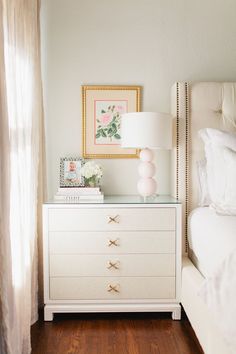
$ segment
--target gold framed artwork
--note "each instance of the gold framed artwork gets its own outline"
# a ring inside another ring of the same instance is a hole
[[[106,86],[82,85],[82,108],[83,130],[83,157],[95,159],[98,158],[138,158],[138,149],[125,149],[120,147],[121,137],[121,115],[124,113],[140,111],[140,100],[141,86]]]

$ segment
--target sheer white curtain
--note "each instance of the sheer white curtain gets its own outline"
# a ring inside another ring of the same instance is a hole
[[[39,13],[39,0],[0,0],[0,114],[0,172],[1,176],[0,183],[0,310],[0,333],[1,337],[0,348],[2,354],[27,354],[31,352],[30,337],[30,324],[37,320],[37,223],[39,160],[40,153],[42,149],[42,98],[40,68]]]

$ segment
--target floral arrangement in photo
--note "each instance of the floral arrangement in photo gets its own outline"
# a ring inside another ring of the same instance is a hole
[[[81,174],[84,178],[85,186],[95,187],[99,185],[99,183],[103,175],[101,166],[93,161],[88,161],[82,166],[81,170]]]
[[[103,138],[108,138],[110,141],[115,140],[120,140],[121,138],[120,134],[121,114],[123,113],[124,109],[122,105],[109,105],[106,111],[104,108],[101,111],[101,115],[96,120],[97,122],[96,139]]]

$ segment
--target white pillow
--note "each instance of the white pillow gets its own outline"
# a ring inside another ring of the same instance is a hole
[[[197,165],[198,181],[198,205],[204,207],[204,206],[208,206],[212,203],[211,202],[209,194],[209,191],[207,179],[207,169],[206,165],[207,163],[206,159],[202,159],[204,160],[197,161]]]
[[[236,151],[234,151],[226,147],[223,147],[223,156],[225,164],[224,163],[224,168],[223,172],[225,176],[225,188],[224,197],[222,201],[217,205],[213,205],[217,211],[219,213],[225,215],[236,215]]]
[[[199,131],[199,134],[203,141],[205,146],[205,151],[207,163],[207,178],[210,198],[212,202],[211,204],[217,211],[219,213],[227,215],[236,215],[236,173],[236,134],[213,129],[207,128]]]
[[[232,150],[236,151],[236,133],[227,132],[222,130],[219,130],[211,128],[204,128],[206,129],[201,129],[199,132],[201,138],[203,139],[204,143],[210,143],[216,146],[224,146],[229,148]]]

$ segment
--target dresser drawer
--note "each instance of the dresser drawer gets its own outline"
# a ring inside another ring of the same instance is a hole
[[[118,276],[175,276],[175,254],[140,254],[138,255],[121,255],[117,256],[99,255],[51,255],[50,260],[50,276],[68,277],[81,276],[109,276],[113,275]]]
[[[126,299],[175,299],[175,277],[129,277],[123,278],[115,277],[108,278],[104,277],[84,277],[66,278],[60,277],[62,278],[50,278],[50,299],[53,300],[78,300],[100,300],[105,299],[109,300]]]
[[[112,231],[94,232],[76,231],[78,232],[49,232],[49,250],[50,254],[111,254],[134,253],[132,254],[141,253],[175,253],[175,231],[134,231],[136,232],[128,231],[116,232]]]
[[[126,231],[130,230],[134,231],[155,230],[163,231],[161,230],[175,230],[175,208],[73,208],[67,209],[62,208],[48,209],[49,231],[109,231],[123,230]]]

